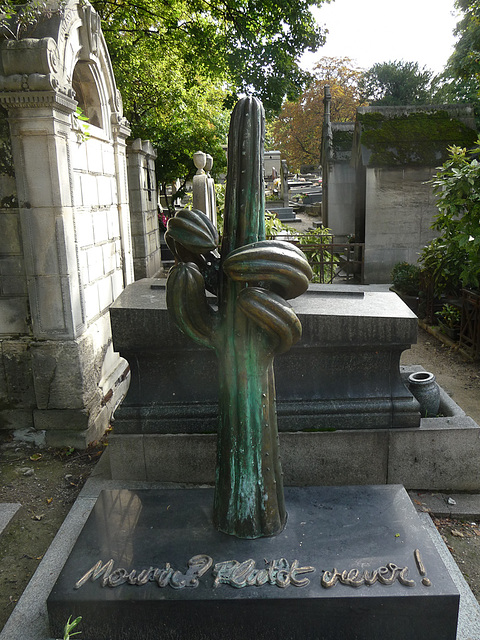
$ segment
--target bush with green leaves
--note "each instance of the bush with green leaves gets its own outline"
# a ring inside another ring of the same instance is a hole
[[[436,317],[445,325],[449,328],[453,329],[459,327],[461,320],[461,310],[457,307],[453,305],[446,303],[439,311],[435,312]]]
[[[432,228],[440,232],[440,236],[427,245],[421,254],[419,261],[433,285],[435,295],[458,293],[462,287],[478,289],[480,285],[480,163],[478,159],[480,152],[480,138],[472,150],[453,146],[449,148],[449,158],[438,171],[435,177],[431,182],[437,198],[438,213],[435,218]]]
[[[310,230],[298,235],[297,240],[303,251],[313,271],[314,275],[312,279],[312,283],[330,283],[333,279],[335,268],[339,261],[338,257],[333,254],[334,253],[327,248],[332,242],[333,237],[331,229],[320,227]]]
[[[399,292],[405,295],[416,296],[418,295],[420,288],[420,278],[421,270],[417,265],[406,262],[400,262],[393,266],[391,275],[393,287]]]

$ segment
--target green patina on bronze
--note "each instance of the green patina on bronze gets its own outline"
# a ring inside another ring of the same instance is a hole
[[[301,324],[286,299],[300,295],[307,289],[312,273],[303,253],[291,244],[265,240],[263,167],[264,115],[262,104],[254,98],[245,98],[237,104],[231,118],[228,149],[228,169],[223,238],[220,255],[214,250],[219,238],[208,219],[199,212],[180,211],[169,223],[165,238],[180,262],[170,271],[167,283],[167,304],[179,328],[196,341],[215,349],[219,364],[219,424],[217,438],[217,459],[214,507],[214,523],[219,530],[243,538],[252,538],[275,535],[283,529],[286,519],[278,441],[273,368],[274,355],[288,350],[301,336]],[[213,309],[205,294],[205,286],[218,297],[218,309]]]
[[[403,166],[436,166],[444,162],[448,155],[448,147],[453,145],[470,148],[477,138],[477,133],[470,127],[444,110],[433,110],[424,112],[415,112],[393,116],[389,116],[378,112],[366,113],[357,113],[357,120],[361,126],[360,144],[372,152],[368,160],[368,165],[374,167]]]

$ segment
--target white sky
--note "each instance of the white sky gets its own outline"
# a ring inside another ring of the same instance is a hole
[[[452,51],[456,38],[452,35],[458,19],[454,7],[454,0],[336,0],[313,10],[318,23],[326,26],[328,30],[326,45],[315,54],[305,54],[301,65],[309,70],[320,57],[350,57],[361,67],[366,69],[377,63],[392,61],[418,62],[421,67],[425,66],[435,73],[441,73]]]

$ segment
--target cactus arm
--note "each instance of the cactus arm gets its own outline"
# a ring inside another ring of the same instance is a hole
[[[191,252],[197,254],[203,254],[213,250],[218,246],[219,239],[217,230],[205,214],[197,210],[181,209],[174,217],[169,219],[167,225],[167,235],[177,243],[181,245]]]
[[[313,273],[303,253],[291,244],[284,242],[263,241],[242,247],[230,253],[223,265],[223,269],[230,279],[250,285],[258,285],[264,288],[269,289],[286,299],[291,299],[297,297],[306,291]]]
[[[260,327],[271,339],[271,353],[279,354],[287,351],[301,338],[302,332],[301,324],[295,312],[289,303],[279,296],[263,289],[254,287],[248,287],[240,292],[238,299],[238,304],[243,313]]]
[[[176,324],[180,330],[198,343],[208,347],[213,347],[216,327],[218,321],[215,312],[207,301],[205,293],[205,284],[203,276],[195,263],[180,263],[170,270],[167,280],[166,288],[167,306]]]

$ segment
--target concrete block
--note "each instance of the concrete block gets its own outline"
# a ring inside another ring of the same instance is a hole
[[[302,323],[303,333],[301,341],[288,352],[275,359],[275,368],[279,423],[281,431],[309,429],[361,429],[410,427],[419,425],[420,417],[418,405],[400,377],[399,362],[401,352],[416,340],[417,318],[396,295],[390,292],[374,294],[333,288],[314,290],[295,300],[293,305]],[[180,425],[183,417],[189,425],[185,432],[193,428],[207,432],[211,429],[212,417],[208,412],[208,405],[217,401],[217,361],[213,351],[196,345],[180,333],[173,324],[166,309],[164,289],[152,289],[150,280],[142,280],[128,287],[110,309],[115,348],[130,362],[132,369],[132,383],[123,407],[145,407],[151,434],[156,416],[158,433],[167,433],[170,426],[168,417],[162,418],[160,409],[168,409],[175,402],[176,419]],[[192,417],[190,408],[194,406],[206,410],[202,416]]]
[[[85,172],[88,170],[87,157],[87,145],[83,143],[76,143],[70,145],[72,167],[77,171],[81,171]]]
[[[84,249],[80,249],[78,255],[80,275],[80,279],[82,283],[89,283],[88,262],[87,251]]]
[[[91,210],[83,210],[79,211],[77,210],[75,214],[75,227],[77,243],[81,247],[88,247],[94,244],[94,238],[92,214]]]
[[[87,394],[85,390],[86,384],[92,384],[89,380],[85,380],[86,376],[82,368],[82,354],[81,350],[86,340],[80,342],[66,340],[64,341],[45,341],[33,342],[30,348],[32,360],[37,407],[42,410],[53,409],[63,409],[80,410],[84,407]]]
[[[91,320],[100,313],[100,306],[97,283],[92,283],[84,288],[84,294],[85,310],[87,321]]]
[[[94,241],[96,245],[100,244],[104,242],[108,241],[109,237],[108,229],[107,212],[105,209],[99,209],[93,213],[93,229]]]
[[[53,430],[67,431],[84,431],[88,426],[88,422],[89,418],[87,412],[79,409],[37,409],[33,411],[34,419],[34,425],[37,430],[45,430],[49,432]]]
[[[98,290],[100,309],[102,311],[106,310],[110,306],[114,299],[112,288],[112,284],[110,276],[106,276],[98,281],[97,286],[98,286]]]
[[[113,299],[116,300],[119,295],[120,295],[124,288],[123,274],[118,268],[111,274],[112,286],[112,291]]]
[[[84,206],[90,207],[98,205],[98,199],[97,184],[96,177],[88,173],[83,173],[85,174],[81,174],[81,181],[83,202]]]
[[[21,276],[8,276],[2,275],[0,278],[0,287],[1,295],[7,297],[11,296],[14,297],[26,297],[27,293],[26,278]]]
[[[28,307],[28,301],[26,297],[10,297],[8,298],[0,298],[0,335],[12,335],[25,334],[30,332],[29,326],[27,322],[27,318],[29,314]]]
[[[480,427],[469,417],[460,415],[448,418],[423,419],[418,430],[391,430],[390,435],[388,473],[388,483],[403,483],[406,488],[417,489],[472,491],[480,489]]]
[[[114,177],[102,175],[97,177],[97,186],[100,206],[109,206],[113,204],[112,182],[114,182]]]
[[[65,293],[63,289],[63,279],[59,276],[51,275],[53,276],[40,276],[28,279],[28,283],[31,305],[33,325],[36,335],[49,334],[57,334],[62,337],[70,331],[67,325],[64,304],[65,300]]]
[[[56,169],[49,160],[51,156],[49,146],[48,136],[36,135],[34,136],[25,136],[22,140],[24,169],[27,192],[30,196],[30,205],[33,207],[52,207],[55,203],[55,197],[59,192],[54,187],[54,176],[51,171]],[[39,158],[46,159],[40,163]]]
[[[1,212],[0,217],[0,254],[18,254],[22,252],[22,248],[20,232],[20,224],[19,215],[17,211],[10,213]]]
[[[114,474],[111,478],[120,480],[130,478],[134,480],[147,480],[147,475],[145,463],[144,444],[144,438],[140,435],[131,435],[127,437],[117,437],[114,432],[109,438],[109,454],[111,469]]]
[[[385,484],[387,480],[388,430],[364,430],[360,431],[352,431],[280,433],[280,448],[285,485],[292,486],[315,485],[346,485]]]
[[[107,242],[102,245],[103,265],[103,270],[105,274],[109,274],[110,272],[114,271],[116,267],[115,246],[113,242]]]
[[[87,261],[89,278],[89,282],[92,282],[100,277],[104,276],[103,267],[103,255],[101,246],[95,246],[90,248],[86,250],[87,256]]]
[[[22,232],[24,239],[25,264],[26,264],[27,273],[38,275],[54,275],[60,273],[60,268],[58,256],[56,215],[57,211],[52,208],[47,209],[30,209],[21,211]]]
[[[102,152],[103,170],[104,174],[115,176],[115,160],[113,147],[110,145],[104,144]]]
[[[145,462],[147,481],[203,483],[209,483],[213,482],[215,475],[216,445],[216,436],[209,434],[182,434],[174,435],[167,434],[159,436],[144,435],[144,448]]]
[[[19,432],[28,433],[34,430],[33,415],[33,409],[26,409],[17,408],[13,409],[6,409],[0,410],[0,430],[14,432],[15,437]],[[40,431],[38,433],[41,439],[43,439]]]
[[[24,260],[23,255],[0,255],[0,274],[8,276],[16,276],[25,277],[25,264]]]
[[[80,174],[77,172],[73,172],[73,203],[75,208],[82,207],[83,205],[83,200],[81,180]]]
[[[29,340],[6,340],[2,342],[1,363],[5,377],[8,401],[16,408],[33,408],[35,405],[35,395],[31,356],[30,346],[31,344]]]
[[[87,165],[89,173],[99,174],[103,174],[103,162],[102,160],[104,143],[92,137],[85,143],[87,159]]]
[[[119,238],[120,234],[120,229],[119,225],[118,212],[116,206],[110,208],[107,213],[108,235],[109,239]]]

